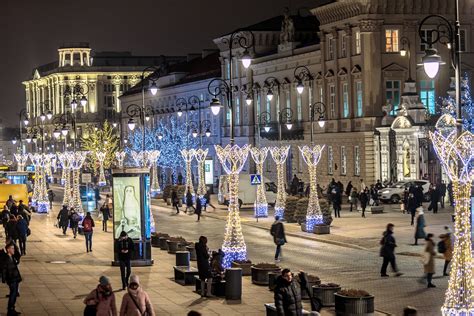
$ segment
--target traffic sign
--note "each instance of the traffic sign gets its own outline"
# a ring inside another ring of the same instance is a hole
[[[250,178],[251,185],[260,185],[262,183],[261,176],[260,174],[252,174],[251,173]]]

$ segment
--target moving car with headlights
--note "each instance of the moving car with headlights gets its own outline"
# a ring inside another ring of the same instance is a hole
[[[406,180],[404,181],[400,181],[380,190],[378,194],[379,196],[379,200],[385,203],[399,203],[403,200],[405,188],[409,188],[413,185],[423,187],[424,201],[429,201],[430,199],[429,192],[430,182],[426,180]]]

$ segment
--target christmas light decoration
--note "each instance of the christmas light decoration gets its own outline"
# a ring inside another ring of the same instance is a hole
[[[35,168],[35,180],[32,201],[34,206],[36,206],[38,213],[48,213],[49,209],[49,203],[47,193],[46,179],[45,166],[47,163],[48,156],[43,154],[36,153],[34,154],[30,154],[29,156]]]
[[[185,197],[189,191],[194,197],[195,193],[192,179],[191,164],[195,154],[195,150],[193,149],[182,149],[181,152],[182,157],[185,162],[186,166],[186,185],[184,195]]]
[[[17,171],[19,172],[23,172],[26,164],[28,160],[28,154],[16,153],[14,153],[14,157],[17,162]]]
[[[47,179],[48,179],[52,180],[53,176],[52,166],[53,164],[53,159],[55,159],[56,155],[54,154],[45,154],[45,172]]]
[[[124,165],[124,161],[126,156],[126,152],[124,151],[118,151],[114,153],[117,161],[117,166],[119,169],[123,169]]]
[[[71,160],[70,155],[73,155],[73,152],[64,152],[62,153],[58,152],[57,155],[59,160],[62,167],[62,174],[61,181],[64,187],[63,202],[62,204],[65,205],[69,206],[70,205],[71,197],[71,163],[70,165]]]
[[[268,217],[268,204],[266,199],[265,188],[263,177],[263,165],[266,159],[268,154],[269,148],[265,147],[259,148],[253,147],[250,151],[251,155],[253,159],[256,164],[257,174],[261,175],[261,183],[257,185],[256,198],[254,205],[254,211],[255,217]]]
[[[142,168],[145,168],[147,164],[147,152],[145,151],[133,151],[132,149],[131,154],[131,156],[134,162],[135,162],[135,166]]]
[[[302,147],[298,146],[301,153],[305,162],[308,166],[308,169],[310,177],[310,189],[309,198],[306,217],[306,232],[313,232],[315,225],[323,224],[323,216],[321,212],[317,190],[317,166],[320,160],[321,156],[324,146],[316,145],[312,147],[306,146]]]
[[[197,162],[198,172],[198,185],[197,192],[196,192],[198,196],[201,200],[202,205],[205,205],[206,201],[205,202],[204,196],[207,192],[207,188],[205,182],[205,160],[207,156],[208,152],[208,149],[204,149],[200,148],[196,150],[195,149],[194,156]]]
[[[283,217],[285,209],[286,198],[285,181],[285,163],[289,153],[290,147],[288,144],[288,146],[274,147],[270,148],[271,155],[273,159],[277,166],[277,196],[275,204],[275,216]]]
[[[443,315],[448,316],[474,315],[472,272],[471,234],[470,211],[470,206],[471,186],[474,179],[474,134],[468,130],[459,135],[457,129],[452,127],[450,132],[440,131],[430,132],[430,137],[433,143],[433,146],[442,164],[444,170],[452,182],[455,205],[455,214],[454,251],[448,288],[446,292],[444,305],[441,310]]]
[[[228,145],[224,147],[217,145],[215,147],[218,158],[224,170],[228,174],[229,192],[228,217],[226,224],[226,228],[222,250],[224,254],[223,264],[224,268],[229,268],[232,262],[238,260],[246,260],[247,256],[245,243],[242,231],[241,222],[239,211],[238,199],[239,185],[239,174],[244,166],[250,150],[250,145],[245,145],[241,147],[237,145]]]
[[[461,81],[461,99],[462,121],[464,130],[474,133],[474,101],[471,95],[471,89],[468,75],[465,73]],[[441,103],[441,107],[442,113],[454,115],[454,117],[456,112],[455,99],[455,82],[454,78],[451,78],[450,90],[448,90],[448,96],[440,99]]]
[[[106,153],[104,152],[95,152],[96,158],[99,164],[99,178],[98,185],[101,186],[105,186],[106,184],[106,182],[104,170],[104,162],[106,157]]]
[[[151,150],[146,152],[146,155],[149,168],[150,166],[151,176],[151,183],[150,190],[151,188],[151,193],[156,194],[157,194],[161,193],[161,189],[159,183],[159,178],[157,164],[157,160],[159,159],[160,155],[160,151],[158,150]]]
[[[71,199],[69,202],[69,206],[75,209],[77,212],[82,214],[83,212],[82,204],[80,194],[80,174],[82,166],[87,158],[88,152],[86,151],[78,151],[70,154],[68,157],[70,161],[70,166],[72,170],[72,194]]]
[[[118,149],[120,140],[119,137],[111,124],[106,119],[101,128],[94,126],[89,127],[86,133],[84,133],[81,139],[82,149],[90,153],[89,159],[94,170],[94,174],[99,174],[100,179],[100,168],[105,169],[110,168],[116,157],[115,153]],[[103,158],[102,162],[99,161],[99,157]],[[96,155],[101,152],[100,156]]]

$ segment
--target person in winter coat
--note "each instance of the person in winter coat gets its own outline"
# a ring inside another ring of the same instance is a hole
[[[74,239],[76,238],[78,230],[78,226],[81,219],[80,215],[76,212],[74,208],[71,208],[71,211],[69,217],[69,225],[73,233]]]
[[[186,195],[186,213],[190,207],[191,208],[195,211],[195,209],[193,205],[193,196],[191,192],[191,189],[188,187]]]
[[[20,216],[21,214],[26,221],[27,221],[28,224],[28,226],[31,219],[31,213],[28,207],[28,206],[23,203],[23,200],[19,200],[18,208],[18,212]]]
[[[18,235],[18,230],[16,226],[17,222],[17,220],[15,216],[14,215],[10,215],[10,218],[6,226],[7,226],[6,229],[8,238],[12,239],[16,244],[18,241],[19,236]]]
[[[433,234],[429,233],[426,237],[425,240],[426,240],[426,244],[424,252],[424,272],[426,273],[427,281],[427,286],[428,288],[432,288],[436,287],[432,282],[432,278],[435,272],[435,265],[434,256],[436,255],[435,248],[435,244],[433,240],[432,241]]]
[[[453,243],[452,239],[451,234],[448,227],[447,226],[445,227],[446,233],[442,234],[439,236],[441,240],[444,244],[445,249],[444,253],[442,253],[445,260],[443,271],[443,276],[450,276],[448,275],[447,270],[448,266],[452,259],[453,255]]]
[[[179,199],[176,191],[174,189],[171,194],[171,199],[172,205],[175,209],[176,207],[176,214],[179,214]]]
[[[53,191],[51,190],[53,189],[48,189],[47,194],[50,207],[51,210],[53,206],[53,204],[52,206],[54,199],[55,195]]]
[[[348,193],[350,205],[350,212],[354,211],[353,210],[353,208],[354,206],[357,211],[358,201],[358,195],[357,190],[356,188],[352,188],[352,190],[349,195]]]
[[[86,305],[96,306],[96,313],[92,315],[103,316],[117,316],[117,312],[115,296],[112,289],[109,279],[105,276],[101,276],[99,280],[99,284],[96,289],[92,290],[86,297],[83,302]],[[90,315],[85,312],[84,311],[84,315]]]
[[[275,216],[275,221],[272,225],[270,231],[270,233],[273,237],[274,242],[276,246],[275,257],[275,261],[279,262],[281,253],[281,246],[285,244],[287,242],[283,224],[280,220],[280,216]]]
[[[201,198],[197,197],[196,199],[196,203],[195,214],[197,214],[197,220],[199,223],[201,215],[202,211],[202,207]]]
[[[17,222],[16,226],[18,233],[19,244],[20,250],[22,256],[26,255],[26,244],[28,232],[28,224],[26,220],[20,215],[17,218]]]
[[[361,204],[362,214],[361,216],[364,218],[365,218],[365,211],[369,201],[369,193],[368,188],[365,188],[359,195],[359,199]]]
[[[415,236],[414,234],[415,241],[414,245],[418,245],[418,239],[424,239],[426,236],[424,229],[425,225],[425,222],[423,209],[422,207],[418,207],[417,209],[418,217],[417,215],[416,225]]]
[[[9,197],[7,201],[6,200],[6,204],[9,210],[10,208],[11,210],[12,205],[16,203],[17,202],[13,199],[12,195],[9,195]]]
[[[83,230],[85,238],[86,248],[87,252],[92,252],[92,243],[93,227],[95,227],[95,224],[90,212],[87,212],[85,217],[82,222]]]
[[[59,227],[62,228],[63,234],[64,235],[66,235],[67,227],[68,229],[69,219],[69,211],[66,205],[64,205],[58,214],[57,218]]]
[[[433,210],[433,212],[434,214],[438,212],[438,203],[440,199],[440,196],[439,189],[435,186],[434,185],[430,191],[430,204],[428,208],[428,210]]]
[[[302,315],[302,309],[303,311],[302,303],[300,286],[296,283],[290,270],[290,269],[285,268],[278,277],[276,281],[276,286],[274,290],[274,297],[276,310],[278,316],[298,316]]]
[[[116,241],[117,256],[119,260],[120,268],[122,283],[122,290],[125,290],[129,283],[129,278],[131,274],[131,260],[133,257],[134,249],[134,245],[133,240],[129,237],[125,231],[120,232],[120,238]]]
[[[2,274],[2,283],[6,283],[9,287],[8,310],[7,315],[20,315],[15,309],[16,299],[18,295],[18,290],[19,284],[22,280],[22,278],[18,266],[19,261],[16,260],[15,255],[15,244],[11,242],[6,245],[4,253],[3,252],[1,260]]]
[[[4,208],[1,213],[1,218],[2,222],[5,232],[5,236],[8,237],[7,226],[7,224],[10,218],[11,213],[10,212],[7,206],[8,205],[4,205]]]
[[[339,185],[336,185],[332,190],[332,197],[333,205],[335,216],[340,218],[340,213],[342,201],[342,192]]]
[[[199,277],[201,281],[201,297],[208,296],[212,296],[211,292],[212,282],[212,277],[210,265],[209,260],[209,250],[207,246],[207,239],[204,235],[199,237],[199,242],[195,244],[195,248],[197,261],[197,265]],[[206,281],[207,283],[207,294],[205,289]]]
[[[346,196],[349,196],[347,197],[351,196],[351,194],[353,190],[353,186],[351,181],[350,180],[348,184],[347,184],[345,192]]]
[[[406,209],[411,215],[411,226],[415,225],[414,224],[414,219],[416,214],[417,204],[416,200],[413,193],[409,193],[407,201],[407,205]]]
[[[105,201],[104,203],[100,209],[100,211],[102,215],[102,228],[104,232],[107,232],[107,222],[111,216],[110,211],[110,209],[107,203]]]
[[[153,306],[147,293],[143,289],[140,285],[139,277],[133,274],[130,278],[130,283],[127,292],[123,297],[120,310],[120,316],[143,316],[141,315],[155,316],[155,312]]]
[[[403,275],[400,273],[396,264],[395,252],[394,251],[397,246],[395,239],[393,236],[394,224],[390,223],[386,226],[386,230],[383,235],[381,242],[380,256],[383,257],[383,263],[381,269],[381,277],[388,277],[387,269],[389,262],[392,268],[392,269],[396,274],[397,277]]]

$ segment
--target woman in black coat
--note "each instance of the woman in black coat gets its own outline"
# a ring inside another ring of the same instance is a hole
[[[69,211],[67,207],[67,206],[64,205],[62,209],[60,211],[57,217],[57,218],[59,222],[58,224],[61,229],[62,227],[63,235],[66,235],[66,231],[68,226],[69,220]]]
[[[201,198],[197,197],[196,200],[196,205],[195,214],[197,214],[197,221],[200,221],[200,217],[202,212],[202,207]]]
[[[205,286],[207,281],[207,296],[211,296],[212,279],[212,275],[209,260],[210,256],[209,255],[209,250],[207,246],[207,238],[204,236],[200,236],[198,243],[195,243],[196,257],[199,277],[201,281],[201,296],[206,296]]]
[[[361,205],[362,213],[362,217],[366,218],[365,217],[365,210],[367,206],[369,199],[368,189],[366,188],[365,190],[360,193],[359,198]]]

